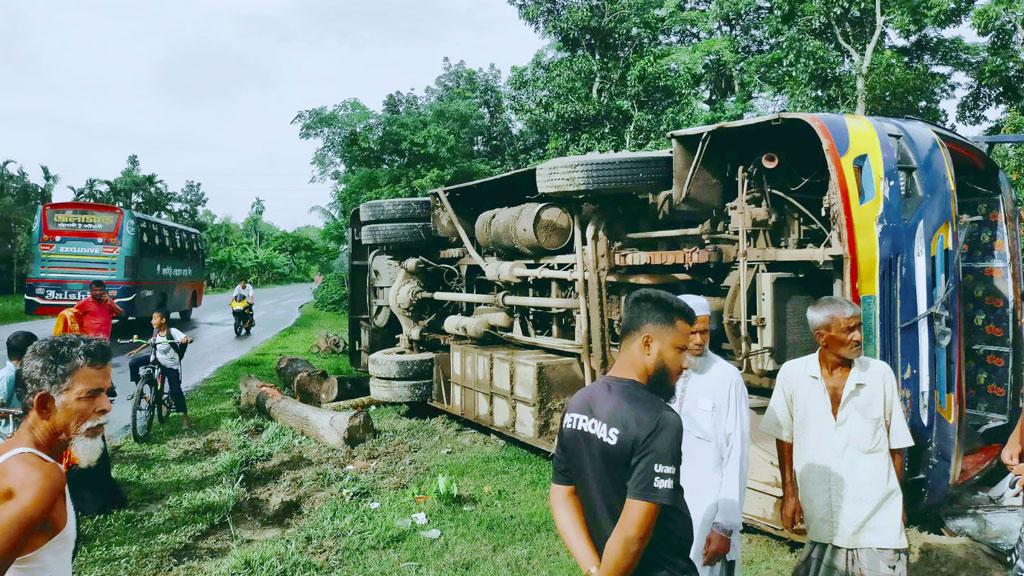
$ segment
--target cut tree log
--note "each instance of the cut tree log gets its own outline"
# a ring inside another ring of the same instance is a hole
[[[373,406],[386,404],[387,402],[379,400],[367,395],[362,397],[326,404],[321,407],[325,409],[341,411],[367,408]]]
[[[339,386],[337,380],[328,374],[326,370],[319,369],[304,358],[291,356],[282,356],[277,363],[276,370],[281,384],[287,389],[293,390],[295,398],[306,404],[318,406],[324,403],[331,402],[337,398]]]
[[[354,447],[374,436],[375,430],[370,415],[362,410],[333,411],[307,405],[285,395],[271,384],[261,381],[252,374],[242,378],[239,385],[241,396],[240,402],[242,410],[257,410],[278,422],[335,448]]]

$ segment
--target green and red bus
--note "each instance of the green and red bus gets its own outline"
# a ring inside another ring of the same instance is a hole
[[[204,284],[204,249],[201,235],[197,230],[166,220],[105,204],[78,202],[48,203],[37,210],[32,232],[33,256],[24,291],[25,313],[37,315],[53,315],[89,296],[89,283],[94,280],[104,280],[112,299],[131,317],[144,317],[159,309],[178,312],[182,319],[190,319],[193,309],[202,304]]]

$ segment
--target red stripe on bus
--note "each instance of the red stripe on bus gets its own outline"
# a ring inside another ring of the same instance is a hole
[[[194,285],[201,285],[204,283],[198,280],[194,281],[177,282],[171,281],[122,281],[106,280],[104,284],[111,285],[148,285],[171,284]],[[47,284],[60,284],[83,283],[88,283],[91,279],[55,279],[33,278],[29,278],[25,280],[26,283]]]
[[[849,264],[851,299],[854,303],[860,304],[860,297],[858,283],[858,265],[852,213],[847,185],[844,175],[842,164],[833,138],[830,131],[824,121],[812,115],[810,121],[824,142],[824,148],[836,170],[836,178],[840,193],[840,198],[843,208],[846,233],[846,244],[850,253]]]

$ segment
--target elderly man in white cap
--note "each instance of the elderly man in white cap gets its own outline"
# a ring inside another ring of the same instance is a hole
[[[738,575],[743,502],[747,478],[749,435],[749,421],[747,391],[737,368],[709,350],[710,303],[703,296],[686,294],[678,297],[693,309],[697,318],[690,335],[687,368],[676,384],[676,393],[670,404],[683,420],[681,482],[693,525],[693,543],[690,556],[702,576]]]

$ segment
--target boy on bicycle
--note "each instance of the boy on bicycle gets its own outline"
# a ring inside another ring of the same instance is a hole
[[[191,343],[192,339],[177,329],[170,327],[168,323],[169,313],[163,309],[153,313],[151,323],[154,329],[152,338],[129,354],[132,358],[129,365],[131,382],[137,383],[140,377],[140,369],[144,366],[154,363],[158,366],[161,374],[169,386],[170,394],[176,412],[182,413],[182,428],[186,430],[192,428],[192,422],[188,415],[185,397],[181,388],[181,346]],[[143,351],[155,343],[155,352],[147,356],[137,356]]]

